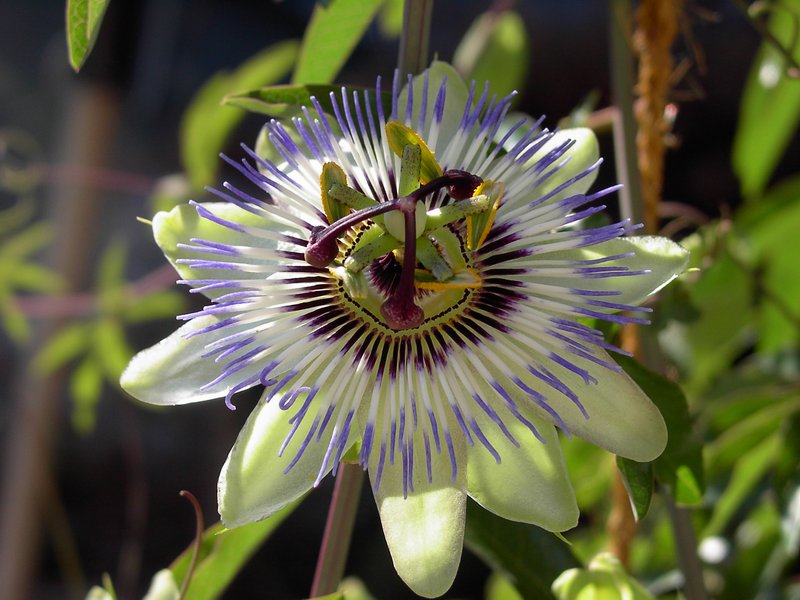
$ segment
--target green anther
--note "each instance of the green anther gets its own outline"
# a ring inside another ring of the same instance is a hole
[[[490,209],[492,205],[492,201],[487,195],[481,195],[475,197],[457,201],[427,212],[427,216],[426,229],[424,233],[429,233],[452,222],[462,219],[469,215],[473,215]]]
[[[424,267],[430,271],[436,280],[441,281],[445,281],[453,277],[454,273],[448,263],[433,243],[425,237],[420,237],[417,241],[416,251],[418,260]]]
[[[409,144],[403,148],[399,181],[399,192],[400,196],[406,196],[419,189],[420,185],[421,153],[421,149],[419,145],[415,144]]]
[[[347,188],[346,175],[342,168],[333,162],[327,162],[323,164],[320,176],[320,191],[323,208],[330,225],[349,214],[349,207],[344,205],[336,198],[331,195],[330,191],[333,186],[343,186]]]
[[[386,124],[385,129],[389,146],[396,155],[402,158],[405,146],[419,146],[421,154],[420,159],[420,170],[419,183],[425,184],[432,180],[442,176],[443,172],[441,167],[436,160],[434,154],[428,147],[420,136],[412,129],[396,121],[391,121]]]
[[[358,272],[382,256],[402,246],[402,242],[384,232],[381,227],[374,225],[364,232],[359,239],[353,250],[345,261],[344,265],[347,270],[354,273]]]
[[[400,197],[408,196],[417,191],[420,186],[421,149],[419,145],[407,145],[403,148],[400,173],[398,184]],[[400,241],[404,241],[405,237],[404,215],[399,210],[384,215],[384,225],[388,233]],[[418,238],[425,228],[427,217],[424,201],[418,201],[415,210],[415,228]]]
[[[444,258],[451,267],[454,273],[459,273],[466,270],[468,266],[462,252],[462,243],[458,236],[452,232],[449,228],[444,227],[428,233],[426,237],[434,239],[432,241],[441,248],[441,252]]]
[[[505,185],[501,182],[493,182],[490,180],[485,180],[475,191],[476,195],[485,194],[489,199],[491,204],[489,210],[471,215],[466,218],[467,228],[467,247],[471,250],[476,250],[482,245],[491,229],[496,214],[505,191]]]
[[[330,197],[339,203],[355,210],[359,210],[373,206],[378,203],[377,202],[345,184],[337,182],[329,186],[328,193]]]

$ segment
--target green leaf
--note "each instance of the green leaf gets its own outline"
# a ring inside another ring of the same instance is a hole
[[[523,87],[527,76],[530,51],[527,33],[523,19],[515,12],[510,10],[502,12],[490,11],[479,16],[473,23],[462,39],[454,54],[453,65],[467,80],[475,80],[481,88],[485,80],[489,82],[490,94],[496,94],[501,97]]]
[[[654,480],[653,463],[643,463],[617,456],[616,462],[621,474],[632,505],[634,516],[637,521],[645,517],[649,509],[654,489]]]
[[[292,83],[332,83],[362,37],[384,0],[332,0],[325,7],[318,2],[305,33],[297,64],[292,79]]]
[[[699,394],[723,372],[727,369],[741,352],[749,346],[754,325],[752,301],[753,295],[753,281],[728,255],[722,254],[701,273],[698,280],[688,284],[689,299],[699,313],[699,317],[688,323],[673,322],[659,337],[663,347],[684,373],[684,385],[692,396]]]
[[[797,277],[797,257],[800,253],[800,237],[795,234],[800,228],[800,176],[793,176],[772,187],[758,203],[741,212],[736,218],[737,229],[754,255],[753,276],[757,301],[758,351],[774,353],[787,348],[796,347],[800,339],[800,307],[796,301],[800,296],[800,277]]]
[[[763,41],[751,69],[747,83],[743,93],[738,126],[734,140],[732,160],[734,169],[740,178],[743,195],[749,199],[760,196],[788,144],[793,137],[800,121],[800,79],[788,77],[786,60],[769,41]],[[786,47],[791,48],[794,41],[797,17],[792,10],[773,9],[768,25],[771,32]],[[800,61],[800,44],[794,43],[793,58]]]
[[[555,535],[535,526],[506,520],[487,511],[471,500],[467,507],[467,518],[465,534],[465,545],[491,567],[507,577],[524,598],[550,599],[554,597],[550,589],[552,582],[565,570],[581,566],[567,545]]]
[[[97,275],[97,288],[101,292],[117,291],[125,282],[125,266],[128,252],[126,243],[116,237],[109,245],[102,254],[98,268]]]
[[[341,86],[321,84],[288,84],[262,87],[248,91],[240,91],[226,95],[223,101],[223,105],[238,107],[254,113],[263,114],[277,118],[283,118],[301,115],[303,107],[312,107],[311,97],[314,97],[328,116],[334,114],[333,105],[330,97],[331,93],[339,96],[341,92]],[[376,94],[374,88],[359,86],[347,86],[349,93],[358,92],[363,99],[363,92],[369,92],[371,103],[375,101]],[[384,91],[379,98],[386,115],[391,111],[391,95]],[[329,116],[329,124],[333,127],[337,127],[336,120]]]
[[[298,43],[294,40],[288,40],[274,45],[255,55],[232,73],[221,72],[212,77],[199,91],[184,115],[181,125],[181,155],[191,183],[197,189],[214,182],[220,161],[218,155],[232,131],[245,115],[231,107],[222,105],[223,98],[228,94],[251,89],[277,82],[286,76],[294,63],[298,50]]]
[[[17,305],[13,298],[7,297],[0,298],[0,317],[4,329],[13,342],[20,345],[27,341],[30,335],[30,324],[26,316]]]
[[[680,387],[671,381],[646,369],[634,360],[623,356],[615,356],[615,359],[658,407],[666,423],[669,435],[667,446],[662,455],[654,461],[654,472],[659,481],[668,486],[678,504],[691,505],[701,502],[705,485],[703,466],[702,446],[692,435],[692,422],[685,397]]]
[[[760,481],[774,463],[779,454],[781,439],[780,434],[775,433],[765,439],[755,448],[741,457],[733,468],[731,479],[722,495],[714,504],[714,511],[711,518],[703,532],[703,537],[719,535]]]
[[[111,318],[104,318],[97,323],[94,330],[94,344],[93,349],[95,357],[110,381],[117,381],[133,355],[133,351],[128,343],[123,329],[118,320]]]
[[[45,247],[53,238],[55,229],[52,224],[47,222],[41,221],[30,226],[4,241],[0,251],[0,257],[5,260],[28,256]]]
[[[204,531],[199,558],[184,600],[211,600],[220,596],[241,570],[252,555],[268,538],[283,521],[298,506],[299,502],[295,502],[275,513],[268,519],[226,531],[220,522]],[[193,544],[180,555],[170,567],[177,581],[182,581],[186,576],[194,548]]]
[[[89,433],[94,429],[96,421],[96,407],[100,399],[103,381],[103,373],[92,357],[83,360],[75,369],[71,376],[69,389],[73,404],[72,417],[73,426],[79,433]]]
[[[485,597],[486,600],[524,600],[518,591],[507,579],[497,572],[493,572],[487,581]]]
[[[91,325],[79,322],[66,326],[50,338],[34,359],[34,365],[38,373],[45,375],[53,372],[86,351],[89,344],[91,333]]]
[[[385,0],[384,5],[378,16],[378,21],[379,27],[383,35],[390,38],[394,38],[398,37],[402,30],[404,8],[405,4],[405,0]]]
[[[69,59],[70,65],[78,73],[85,62],[95,43],[109,0],[67,0],[66,15],[66,25]]]
[[[183,311],[186,306],[186,298],[181,294],[173,290],[164,290],[138,299],[127,306],[123,315],[124,320],[129,323],[137,323],[164,318],[172,318]]]
[[[56,293],[64,288],[64,281],[60,274],[53,271],[46,267],[33,263],[20,263],[15,263],[9,274],[8,283],[14,288],[18,290],[41,292],[47,294],[52,294]]]

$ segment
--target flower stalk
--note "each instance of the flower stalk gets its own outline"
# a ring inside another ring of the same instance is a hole
[[[343,576],[349,551],[350,543],[364,477],[360,465],[347,463],[343,464],[337,476],[324,532],[318,561],[316,567],[310,595],[312,598],[335,593]]]

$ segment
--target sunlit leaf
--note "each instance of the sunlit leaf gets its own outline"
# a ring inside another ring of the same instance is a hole
[[[232,131],[244,116],[242,112],[231,107],[220,105],[227,94],[255,88],[278,82],[288,74],[297,56],[298,42],[291,40],[273,45],[250,59],[232,73],[217,73],[199,91],[184,115],[181,125],[181,157],[192,184],[196,189],[213,183],[220,163],[218,155]]]
[[[527,75],[530,51],[527,33],[523,19],[515,12],[510,10],[501,12],[491,11],[480,15],[472,24],[455,51],[453,65],[467,80],[475,80],[481,88],[484,81],[488,81],[490,93],[504,96],[513,91],[522,89]]]
[[[378,22],[380,29],[384,36],[393,38],[398,37],[402,29],[405,0],[385,0],[383,7],[380,12],[378,18]]]
[[[274,117],[288,117],[301,114],[301,107],[312,107],[311,97],[316,98],[325,113],[330,115],[334,114],[333,106],[330,97],[331,92],[337,96],[337,102],[341,102],[341,86],[318,84],[290,84],[264,87],[248,91],[241,91],[227,95],[223,101],[225,105],[238,107],[249,111]],[[363,92],[368,90],[371,103],[375,101],[376,95],[374,89],[355,86],[348,86],[349,92],[357,91],[361,101],[363,97]],[[386,113],[391,108],[391,97],[387,92],[379,96]],[[335,120],[329,119],[331,126],[335,125]]]
[[[654,461],[654,471],[657,479],[669,487],[678,504],[697,504],[702,500],[705,484],[701,444],[692,434],[692,423],[685,397],[680,387],[673,382],[644,368],[636,361],[623,356],[617,356],[617,361],[658,407],[666,423],[669,435],[667,446],[663,454]]]
[[[66,15],[66,24],[69,61],[73,69],[78,72],[86,61],[96,41],[100,26],[110,0],[67,0]]]
[[[274,514],[265,520],[226,531],[221,524],[214,525],[204,532],[200,555],[184,600],[211,600],[219,597],[240,571],[252,555],[294,509],[298,506],[299,502],[295,502]],[[175,561],[170,567],[177,581],[182,582],[186,576],[194,548],[190,546]]]
[[[485,600],[523,600],[523,598],[514,586],[505,577],[495,571],[490,576],[487,582],[486,587]]]
[[[748,198],[758,197],[763,191],[788,144],[794,135],[800,120],[800,79],[788,77],[786,60],[770,41],[763,41],[752,66],[742,98],[738,125],[733,145],[733,166],[741,182],[743,195]],[[795,60],[800,60],[800,46],[796,40],[797,17],[791,9],[773,9],[768,26],[773,35],[786,47],[792,51]]]
[[[332,0],[325,6],[318,2],[305,33],[299,57],[292,79],[292,83],[329,83],[333,81],[363,36],[384,0]]]
[[[550,586],[555,578],[567,569],[581,566],[566,544],[553,534],[533,525],[514,522],[499,517],[470,501],[467,508],[467,519],[465,533],[465,545],[491,567],[505,575],[524,598],[548,599],[553,597]]]

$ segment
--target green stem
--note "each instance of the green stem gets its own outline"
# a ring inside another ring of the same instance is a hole
[[[617,180],[625,186],[620,192],[620,206],[621,216],[628,218],[634,223],[642,223],[644,219],[643,203],[636,151],[636,123],[633,110],[633,59],[630,45],[631,39],[630,25],[632,21],[630,0],[610,0],[610,28],[612,100],[618,109],[613,118],[613,132]]]
[[[406,0],[404,12],[403,29],[400,41],[400,46],[398,60],[398,69],[402,75],[421,73],[428,65],[429,40],[434,0]]]
[[[697,557],[697,541],[689,509],[677,507],[674,501],[669,495],[665,493],[665,503],[671,520],[676,543],[676,552],[679,565],[685,579],[683,592],[688,600],[706,600],[708,596],[703,581],[702,567]]]
[[[344,573],[364,476],[364,472],[359,465],[342,462],[336,480],[311,591],[311,598],[335,593]]]

